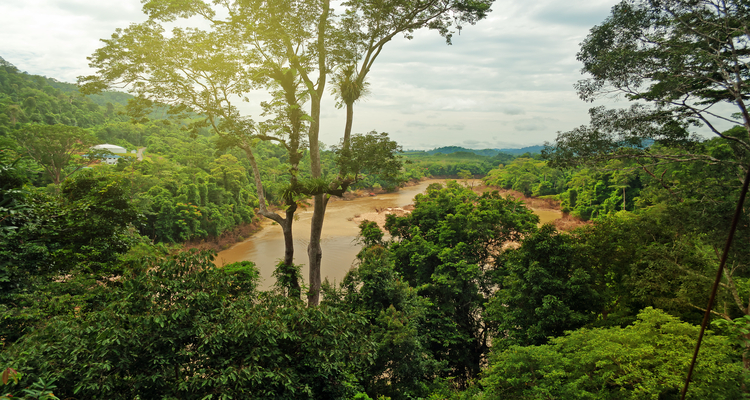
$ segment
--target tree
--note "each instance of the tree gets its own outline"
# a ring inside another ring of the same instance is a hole
[[[328,0],[302,2],[276,0],[271,2],[251,1],[223,2],[227,17],[222,20],[208,2],[147,1],[143,6],[150,20],[118,31],[91,58],[91,65],[98,70],[98,75],[80,79],[87,91],[100,90],[117,83],[131,86],[145,104],[155,100],[175,106],[177,111],[188,110],[206,115],[204,123],[245,151],[253,166],[261,214],[278,222],[284,231],[286,244],[285,261],[291,266],[293,254],[292,223],[297,201],[303,196],[314,196],[314,204],[308,252],[310,270],[308,302],[312,305],[319,303],[321,247],[320,242],[326,205],[330,195],[343,195],[352,180],[343,174],[335,182],[326,182],[322,174],[319,137],[321,105],[330,70],[362,60],[356,79],[357,86],[363,88],[366,75],[385,44],[399,33],[408,34],[422,27],[430,27],[450,39],[451,26],[474,22],[485,17],[491,1],[460,1],[430,0],[426,2],[403,1],[382,3],[352,1],[344,4],[347,9],[341,18],[334,14]],[[252,149],[255,140],[275,140],[289,150],[291,182],[284,194],[286,208],[284,217],[267,210],[262,183]],[[256,124],[238,111],[234,100],[245,98],[250,90],[263,88],[272,92],[274,101],[264,104],[266,111],[277,116],[268,123]],[[209,24],[210,30],[175,28],[170,35],[164,35],[162,24],[189,17],[201,17]],[[303,143],[301,131],[305,130],[311,163],[309,181],[302,182],[298,168]],[[302,112],[302,106],[309,101],[309,112]],[[349,148],[347,135],[341,148]],[[347,91],[346,100],[356,99]]]
[[[684,371],[690,363],[690,355],[699,327],[682,322],[658,309],[647,308],[638,314],[638,320],[630,326],[622,327],[583,329],[569,332],[564,336],[552,339],[548,345],[522,347],[518,346],[493,353],[482,382],[485,389],[485,398],[496,399],[580,398],[585,399],[659,399],[678,398],[680,389],[684,381]],[[688,395],[688,399],[737,399],[743,396],[742,368],[734,359],[730,342],[724,336],[710,335],[704,339],[705,351]]]
[[[594,321],[603,309],[603,300],[596,280],[597,275],[588,264],[579,247],[571,236],[557,232],[552,225],[544,225],[540,230],[524,238],[520,248],[510,251],[503,263],[503,279],[499,280],[500,288],[493,296],[488,307],[487,318],[497,324],[497,333],[493,344],[501,348],[514,343],[523,346],[545,344],[549,337],[562,335],[564,331],[576,329]]]
[[[641,102],[626,110],[607,110],[602,107],[590,109],[591,125],[558,135],[555,146],[546,146],[545,155],[561,163],[617,157],[640,157],[658,164],[679,161],[717,162],[710,157],[690,151],[691,144],[699,139],[689,134],[690,127],[705,125],[715,135],[737,143],[746,153],[749,149],[750,116],[746,104],[750,90],[750,71],[746,62],[750,49],[750,37],[746,25],[750,11],[742,0],[626,0],[613,7],[611,15],[600,25],[593,28],[583,43],[577,59],[584,64],[582,72],[592,76],[576,85],[582,100],[591,101],[602,96],[620,95],[631,101]],[[687,153],[676,155],[648,151],[652,142],[685,148]],[[724,135],[718,125],[721,121],[743,125],[744,135]],[[746,170],[746,166],[731,165],[727,167]],[[728,108],[726,104],[734,107],[734,113]]]
[[[750,168],[747,159],[750,148],[750,117],[747,106],[750,90],[750,70],[746,61],[750,51],[750,32],[747,28],[750,11],[745,1],[736,0],[626,0],[614,7],[610,16],[599,26],[594,27],[583,43],[577,58],[584,64],[583,71],[592,77],[578,83],[577,88],[581,98],[588,101],[615,93],[637,103],[625,110],[607,110],[602,107],[590,109],[591,124],[559,135],[554,146],[547,146],[544,155],[561,165],[620,158],[633,158],[648,175],[659,181],[658,169],[662,169],[661,176],[673,169],[691,170],[721,168],[719,175],[730,179],[708,179],[710,192],[723,192],[728,195],[720,197],[687,198],[675,196],[669,185],[664,185],[674,201],[688,203],[669,209],[681,211],[679,223],[693,222],[688,229],[706,234],[697,241],[712,244],[714,255],[718,260],[721,247],[715,244],[725,236],[714,228],[720,223],[728,228],[732,213],[731,200],[739,198],[742,178]],[[745,281],[746,257],[736,257],[738,245],[733,247],[729,267],[724,270],[725,287],[743,314],[750,310],[739,297],[738,280]],[[717,157],[705,148],[699,137],[691,134],[691,129],[702,126],[732,146],[736,157]],[[738,124],[741,128],[722,132],[719,123]],[[706,265],[698,262],[698,268],[684,268],[691,273],[699,272]],[[682,174],[682,181],[691,181],[691,175]],[[746,233],[747,225],[744,221],[738,229]],[[674,163],[689,164],[683,167],[671,168]],[[694,287],[706,289],[708,281]],[[729,319],[728,312],[722,311],[722,317]],[[667,265],[676,264],[663,259]]]
[[[365,82],[363,77],[361,80],[356,74],[356,65],[345,65],[333,77],[331,83],[332,86],[331,91],[338,100],[337,107],[346,106],[346,120],[342,142],[346,147],[342,147],[342,152],[339,157],[342,163],[341,172],[344,175],[349,174],[346,165],[352,155],[352,151],[348,147],[350,144],[349,138],[351,134],[353,119],[353,104],[369,93],[369,83]]]
[[[71,175],[85,166],[97,161],[97,153],[89,149],[96,141],[88,131],[81,128],[58,124],[52,125],[29,124],[24,126],[16,132],[15,137],[19,145],[25,150],[26,154],[43,167],[49,177],[55,185],[59,185],[66,177]]]
[[[71,313],[77,305],[75,297],[85,297],[88,287],[69,284],[70,281],[83,281],[85,285],[92,285],[98,280],[106,280],[121,273],[118,257],[127,251],[134,242],[133,226],[137,224],[139,215],[121,178],[110,176],[97,176],[88,169],[63,182],[59,197],[40,191],[32,191],[19,199],[25,210],[9,217],[7,222],[15,228],[0,235],[0,309],[4,309],[0,321],[0,340],[11,343],[41,320],[56,312]]]
[[[292,398],[353,399],[359,388],[356,373],[364,364],[371,348],[370,342],[361,340],[365,321],[359,315],[324,306],[308,308],[300,301],[257,291],[259,274],[252,263],[244,262],[216,268],[210,252],[190,253],[186,252],[167,257],[136,260],[118,280],[91,287],[92,303],[80,310],[49,318],[33,333],[0,353],[0,364],[25,373],[19,383],[21,387],[29,386],[37,376],[55,378],[57,386],[56,394],[62,398],[74,397],[119,399],[146,398],[200,399],[211,397],[287,399]]]
[[[348,150],[343,146],[345,142],[343,138],[340,147],[334,147],[334,151],[339,158],[340,171],[346,171],[346,175],[350,175],[352,184],[367,175],[374,175],[394,186],[399,185],[398,176],[403,165],[401,158],[397,155],[401,150],[401,146],[389,138],[387,133],[380,133],[373,131],[366,134],[356,134],[351,136],[348,148],[350,155],[343,154]]]
[[[539,218],[514,198],[503,198],[495,191],[478,195],[454,181],[450,181],[445,188],[438,184],[429,185],[426,195],[416,195],[414,211],[402,218],[389,215],[385,226],[394,240],[389,249],[394,263],[394,269],[421,295],[433,304],[427,311],[426,329],[430,331],[428,348],[437,361],[447,361],[448,367],[443,374],[454,377],[461,386],[479,373],[481,363],[489,348],[490,333],[495,329],[483,316],[487,302],[496,288],[498,269],[494,262],[500,257],[503,246],[509,242],[520,241],[523,236],[535,230]]]
[[[385,45],[397,35],[402,33],[409,39],[414,31],[425,27],[437,30],[450,45],[454,27],[461,31],[463,24],[473,24],[486,17],[493,0],[466,1],[432,0],[421,2],[402,0],[391,2],[373,2],[358,0],[346,1],[348,7],[344,14],[342,25],[343,37],[350,43],[347,48],[353,56],[343,62],[345,66],[341,72],[344,76],[334,80],[335,90],[347,107],[347,119],[342,145],[342,153],[345,164],[350,146],[348,142],[353,114],[353,105],[367,90],[366,78]],[[330,186],[337,189],[331,193],[315,194],[314,212],[311,222],[311,231],[308,249],[310,273],[310,293],[307,299],[311,305],[319,303],[320,273],[322,251],[320,245],[324,215],[330,195],[345,191],[352,181],[346,176],[347,170],[342,168],[338,177]],[[310,127],[309,133],[311,156],[311,170],[313,178],[320,177],[322,173],[317,142],[319,125],[313,122]],[[325,64],[321,56],[325,54],[323,46],[318,46],[319,73],[324,77],[318,80],[317,95],[321,96],[325,85]],[[314,121],[318,120],[320,115],[319,96],[317,102],[314,95],[310,114]],[[312,86],[312,81],[306,80],[307,87]]]
[[[372,362],[362,371],[361,382],[366,392],[373,398],[384,396],[397,400],[425,397],[434,378],[447,365],[448,361],[437,362],[428,347],[432,332],[424,328],[428,313],[429,301],[417,294],[417,289],[410,286],[394,269],[393,260],[386,246],[382,241],[383,233],[375,222],[363,221],[360,225],[360,240],[365,246],[358,255],[358,265],[347,274],[338,289],[324,286],[325,296],[322,304],[333,305],[366,318],[369,334],[365,339],[373,342]]]
[[[237,146],[245,152],[251,165],[259,203],[259,214],[276,221],[282,228],[285,240],[284,264],[293,267],[294,247],[292,228],[297,202],[308,187],[301,182],[298,167],[301,157],[301,133],[308,119],[301,107],[309,96],[300,88],[301,78],[289,61],[290,57],[310,58],[301,53],[287,54],[286,44],[295,49],[307,49],[308,34],[301,33],[311,31],[309,18],[320,10],[320,2],[297,3],[280,1],[274,2],[223,2],[230,17],[220,20],[208,3],[198,2],[187,4],[154,1],[144,4],[144,10],[150,17],[148,21],[116,32],[91,58],[91,65],[99,70],[98,75],[79,79],[84,91],[95,92],[111,85],[129,86],[138,97],[129,105],[133,115],[140,118],[158,101],[173,106],[171,112],[178,117],[189,110],[204,116],[190,126],[194,133],[206,125],[222,138],[221,147]],[[290,182],[281,195],[285,207],[281,216],[269,210],[264,186],[253,149],[259,140],[276,141],[288,151]],[[252,91],[264,87],[272,93],[272,101],[263,103],[264,111],[274,117],[260,125],[241,114],[235,106]],[[211,29],[175,28],[171,35],[165,34],[161,24],[188,17],[201,17]],[[299,28],[300,35],[280,37],[274,29],[276,24]]]

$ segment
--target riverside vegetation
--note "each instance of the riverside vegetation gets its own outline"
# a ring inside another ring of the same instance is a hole
[[[750,118],[744,104],[748,88],[746,10],[741,3],[625,1],[587,37],[578,56],[592,78],[577,87],[584,98],[619,89],[641,104],[627,110],[592,109],[592,124],[560,135],[539,154],[489,155],[466,151],[453,155],[393,154],[389,168],[362,169],[348,186],[395,188],[405,180],[431,175],[454,175],[458,180],[434,186],[415,198],[412,213],[387,218],[384,231],[373,222],[361,222],[359,262],[339,285],[322,282],[319,305],[304,304],[308,289],[296,265],[280,262],[273,290],[258,290],[258,272],[250,260],[215,268],[211,252],[179,252],[173,245],[190,239],[214,237],[253,220],[262,200],[286,209],[294,202],[321,194],[289,191],[289,182],[312,182],[310,151],[289,152],[289,144],[257,140],[250,151],[238,150],[238,142],[200,125],[206,116],[162,105],[132,121],[127,114],[141,103],[115,91],[82,97],[73,85],[22,73],[5,61],[0,68],[0,358],[2,392],[17,398],[108,398],[515,399],[678,399],[728,226],[748,164]],[[745,396],[750,358],[750,272],[747,264],[750,227],[745,213],[739,226],[713,312],[714,321],[703,345],[687,398],[737,399]],[[483,173],[486,184],[560,202],[563,211],[590,222],[566,233],[544,224],[518,200],[490,191],[478,195],[460,180]],[[147,149],[143,161],[127,155],[114,166],[94,165],[97,155],[80,156],[97,141]],[[340,146],[319,151],[322,175],[332,181],[347,176],[351,154]],[[729,130],[717,130],[703,111],[718,101],[738,106],[739,114],[722,117],[740,123]],[[717,134],[712,140],[691,136],[688,129],[701,121]],[[259,200],[254,171],[259,172],[265,198]],[[363,140],[389,140],[377,134],[356,136]],[[52,156],[33,158],[40,145]],[[35,134],[56,140],[34,140]]]

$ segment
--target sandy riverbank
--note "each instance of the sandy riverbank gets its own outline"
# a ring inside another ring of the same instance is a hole
[[[560,212],[560,202],[552,199],[544,199],[524,196],[521,192],[485,185],[482,183],[476,184],[477,180],[474,180],[474,184],[469,186],[477,193],[480,194],[492,190],[497,190],[504,197],[511,196],[522,201],[528,207],[538,212]],[[412,204],[405,207],[390,207],[382,209],[377,209],[371,212],[355,215],[351,220],[358,224],[363,221],[367,220],[375,222],[383,229],[388,214],[393,214],[397,216],[402,216],[407,214],[414,208]],[[567,231],[591,223],[572,217],[567,214],[559,214],[562,216],[555,219],[551,222],[558,230]]]
[[[263,217],[257,216],[253,223],[240,225],[216,238],[214,237],[205,239],[189,241],[182,246],[186,249],[211,249],[217,251],[225,250],[234,244],[245,240],[262,229]],[[485,185],[477,178],[468,183],[476,193],[481,193],[490,190],[497,190],[502,196],[512,196],[522,201],[529,207],[535,210],[560,212],[560,202],[549,199],[542,199],[525,196],[520,192]],[[413,208],[413,204],[402,207],[387,207],[355,215],[350,220],[357,224],[364,220],[375,221],[381,228],[385,225],[386,215],[393,214],[400,216],[407,215]],[[329,202],[348,201],[363,197],[377,196],[388,192],[381,189],[360,189],[345,193],[344,197],[334,197]],[[566,231],[590,223],[573,218],[563,213],[561,218],[556,219],[552,222],[558,230]],[[417,185],[422,181],[409,181],[403,187],[408,187]]]

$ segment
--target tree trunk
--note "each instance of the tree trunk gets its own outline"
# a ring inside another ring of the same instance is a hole
[[[319,141],[321,99],[324,92],[327,75],[326,59],[327,55],[325,44],[326,32],[330,10],[330,0],[324,0],[322,6],[322,10],[318,23],[318,41],[317,45],[318,55],[318,83],[315,91],[311,95],[311,122],[308,135],[311,164],[311,174],[314,179],[322,177],[322,173],[320,157]],[[316,194],[314,198],[314,205],[308,249],[309,280],[308,307],[318,306],[320,298],[322,249],[320,243],[325,212],[328,198],[328,194]]]
[[[320,244],[325,213],[328,198],[328,194],[319,194],[314,197],[314,208],[311,223],[310,241],[308,247],[309,280],[308,305],[310,307],[318,305],[320,300],[321,276],[321,270],[322,250]]]
[[[285,248],[284,259],[284,263],[289,266],[293,265],[294,251],[294,242],[292,229],[292,225],[294,218],[294,214],[296,210],[296,205],[287,208],[286,213],[285,223],[281,224],[282,229],[284,237]],[[297,283],[297,288],[300,285]]]
[[[294,250],[294,244],[292,228],[294,219],[293,217],[297,207],[296,203],[288,205],[286,212],[286,219],[267,209],[263,185],[261,179],[259,169],[251,148],[247,144],[240,146],[245,152],[250,162],[253,172],[254,179],[259,202],[259,214],[276,222],[281,226],[284,237],[285,250],[284,255],[284,265],[293,266]],[[299,282],[295,280],[292,284],[292,288],[296,288],[299,294]]]
[[[346,104],[346,121],[344,134],[343,147],[344,151],[349,152],[350,150],[350,139],[353,121],[353,102],[351,102]]]

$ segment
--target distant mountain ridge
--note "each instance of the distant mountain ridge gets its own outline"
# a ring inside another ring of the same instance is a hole
[[[38,75],[34,75],[21,71],[14,65],[0,56],[0,67],[5,68],[6,73],[20,74],[32,80],[38,77],[44,80],[46,84],[68,95],[75,94],[80,94],[77,84],[63,82],[56,79]],[[99,94],[84,96],[99,106],[106,107],[107,103],[127,105],[129,99],[135,97],[126,93],[115,91],[104,91]]]
[[[441,154],[449,154],[459,152],[468,152],[483,156],[493,157],[500,153],[515,155],[520,155],[526,153],[540,153],[544,146],[542,145],[536,145],[515,149],[470,149],[458,146],[447,146],[434,149],[425,152],[432,155],[440,153]]]

